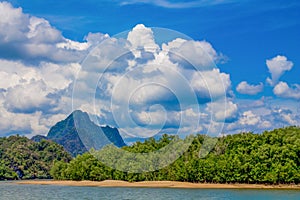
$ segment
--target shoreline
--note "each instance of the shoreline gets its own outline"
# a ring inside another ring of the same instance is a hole
[[[173,181],[150,181],[134,182],[130,182],[115,180],[108,180],[97,182],[99,181],[71,181],[65,180],[67,181],[57,180],[27,180],[23,181],[18,181],[14,183],[18,184],[41,185],[51,185],[72,186],[95,187],[121,187],[144,188],[169,188],[204,189],[291,189],[300,190],[300,185],[289,185],[283,184],[275,185],[253,184],[224,184],[202,183],[181,182]]]

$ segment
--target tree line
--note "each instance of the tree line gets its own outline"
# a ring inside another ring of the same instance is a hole
[[[182,181],[200,183],[252,183],[277,184],[281,183],[288,184],[298,184],[300,180],[300,128],[294,126],[262,132],[262,134],[246,133],[231,135],[215,138],[217,141],[213,149],[203,158],[199,158],[199,152],[207,140],[207,136],[201,135],[189,136],[183,140],[175,136],[164,135],[158,140],[151,138],[143,142],[136,142],[135,144],[118,149],[112,146],[108,146],[99,151],[93,151],[79,155],[68,163],[64,160],[56,161],[50,172],[51,176],[55,179],[62,180],[87,180],[100,181],[109,179],[112,180],[137,181],[160,181],[164,180],[175,181]],[[171,150],[177,155],[176,149],[181,145],[186,144],[185,140],[190,140],[191,143],[188,148],[175,162],[160,169],[156,169],[157,165],[167,161],[168,157],[160,159],[152,155],[164,148],[169,146],[176,141]],[[155,171],[143,171],[143,166],[147,166],[147,169],[152,169]],[[137,173],[138,168],[142,170]],[[147,156],[141,156],[145,154],[147,152]],[[132,162],[137,160],[140,162]]]

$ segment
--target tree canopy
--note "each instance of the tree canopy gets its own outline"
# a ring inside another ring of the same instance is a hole
[[[25,137],[23,137],[16,135],[18,136],[11,136],[7,138],[0,138],[0,180],[26,179],[39,178],[51,178],[50,171],[55,161],[62,161],[68,163],[71,159],[70,154],[65,151],[62,146],[50,141],[44,140],[39,141],[41,142],[35,142]]]
[[[142,169],[142,166],[134,166],[125,161],[140,159],[139,153],[144,153],[155,152],[171,143],[174,140],[183,140],[173,136],[165,135],[158,140],[151,138],[143,142],[137,142],[131,146],[123,147],[121,150],[134,153],[135,154],[126,154],[116,153],[116,148],[112,146],[108,146],[97,152],[87,153],[78,156],[68,163],[62,161],[56,162],[51,171],[51,175],[56,179],[79,180],[95,180],[97,181],[109,179],[131,181],[143,181],[164,180],[214,183],[266,183],[270,184],[289,183],[299,184],[300,178],[300,129],[297,127],[285,127],[287,128],[276,129],[272,131],[266,131],[262,134],[244,133],[219,137],[214,149],[204,158],[199,158],[199,152],[206,136],[202,135],[191,136],[193,140],[187,151],[182,154],[175,162],[161,169],[150,172],[130,173],[131,169],[136,168]],[[145,159],[140,161],[140,165],[150,165],[154,170],[157,163],[166,161],[163,159],[159,160],[155,157],[150,156]],[[117,170],[113,167],[109,167],[100,161],[104,155],[110,158],[111,162],[121,170]]]

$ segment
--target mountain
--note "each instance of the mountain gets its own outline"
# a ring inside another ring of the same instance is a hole
[[[72,113],[65,119],[55,124],[49,131],[46,139],[51,140],[61,145],[74,157],[79,154],[82,154],[92,148],[98,150],[105,146],[109,144],[113,144],[118,147],[122,147],[126,145],[121,137],[117,128],[112,128],[108,126],[101,127],[92,122],[89,117],[88,114],[79,110],[77,110]],[[36,136],[31,139],[38,141],[43,138],[41,136]]]
[[[46,136],[38,135],[34,136],[31,138],[32,141],[37,142],[41,142],[43,140],[48,140]]]

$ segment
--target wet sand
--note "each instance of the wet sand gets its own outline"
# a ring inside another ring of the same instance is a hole
[[[300,190],[300,185],[274,185],[252,184],[221,184],[199,183],[180,182],[170,181],[151,181],[135,182],[131,182],[111,180],[107,180],[99,182],[95,181],[69,181],[47,180],[30,180],[28,181],[19,181],[15,183],[19,184],[23,184],[46,185],[53,185],[72,186],[107,187],[127,187],[158,188],[192,188],[215,189],[296,189]]]

